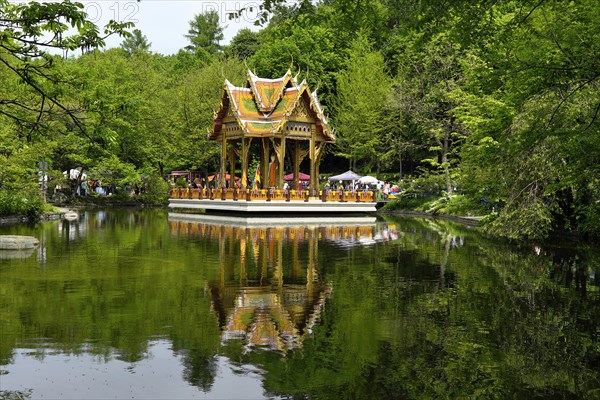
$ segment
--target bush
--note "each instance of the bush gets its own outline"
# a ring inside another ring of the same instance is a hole
[[[400,210],[425,211],[429,209],[431,205],[435,200],[435,196],[417,196],[404,192],[397,200],[393,200],[387,203],[383,208],[385,211]]]
[[[39,218],[44,211],[45,204],[37,191],[9,191],[4,189],[0,189],[0,216],[17,215],[26,215],[31,221]]]
[[[600,203],[592,203],[594,204],[589,204],[578,206],[576,210],[577,216],[577,228],[582,232],[587,234],[591,236],[600,237]]]
[[[150,204],[164,204],[168,202],[170,188],[168,183],[158,175],[152,175],[147,178],[144,182],[144,188],[143,193],[140,197],[143,203]]]
[[[497,237],[504,237],[510,239],[543,239],[547,237],[552,227],[552,213],[554,210],[551,204],[547,204],[540,200],[538,200],[529,204],[520,206],[510,210],[504,209],[497,213],[493,213],[482,220],[484,232]]]
[[[485,215],[489,212],[479,199],[478,200],[470,196],[462,195],[454,195],[447,198],[446,204],[438,211],[440,212],[455,215]]]
[[[186,179],[187,178],[179,177],[175,182],[175,186],[179,188],[186,188],[188,187],[188,183]]]

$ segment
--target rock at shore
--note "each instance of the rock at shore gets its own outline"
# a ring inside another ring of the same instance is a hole
[[[70,210],[63,214],[63,218],[66,220],[71,221],[77,220],[79,217],[78,213]]]
[[[7,235],[0,235],[0,250],[14,250],[31,249],[36,247],[39,245],[39,241],[37,238],[29,236]]]

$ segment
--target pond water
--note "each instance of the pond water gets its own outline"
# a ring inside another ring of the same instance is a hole
[[[531,398],[582,399],[600,398],[600,252],[592,244],[561,242],[518,246],[488,240],[467,227],[433,219],[401,218],[317,219],[304,226],[291,220],[252,220],[189,216],[154,210],[112,210],[83,212],[77,221],[48,222],[34,226],[2,226],[0,234],[32,235],[40,239],[40,247],[29,254],[0,253],[0,398],[202,398],[217,399],[306,398],[332,399]]]

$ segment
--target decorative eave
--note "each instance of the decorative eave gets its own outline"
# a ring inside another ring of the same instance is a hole
[[[257,121],[255,120],[240,120],[240,126],[242,127],[244,134],[250,135],[263,136],[270,136],[280,132],[284,121],[280,120]]]
[[[317,92],[315,89],[310,95],[310,103],[311,107],[318,117],[317,119],[322,123],[316,125],[322,130],[322,134],[327,137],[331,143],[335,143],[336,139],[335,135],[328,122],[325,116],[321,105],[318,99]]]

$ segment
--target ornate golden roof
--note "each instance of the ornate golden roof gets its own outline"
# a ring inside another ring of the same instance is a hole
[[[295,122],[300,118],[302,123],[310,123],[315,126],[318,134],[322,135],[324,140],[328,142],[335,142],[335,136],[325,117],[315,91],[311,93],[305,79],[300,83],[294,78],[289,69],[283,77],[276,79],[266,79],[258,77],[249,70],[247,74],[246,87],[236,87],[226,79],[219,109],[215,114],[213,129],[209,134],[209,139],[216,139],[222,131],[223,125],[227,124],[229,130],[232,123],[236,132],[241,132],[244,136],[267,137],[282,133],[288,122]]]

